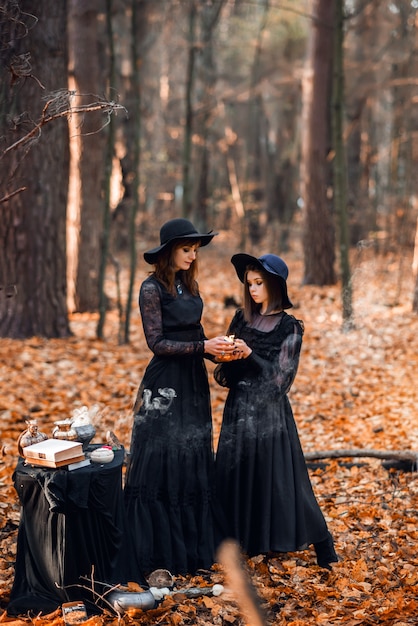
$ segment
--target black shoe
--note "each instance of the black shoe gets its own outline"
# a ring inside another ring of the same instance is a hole
[[[314,548],[316,553],[317,558],[317,562],[320,567],[330,570],[332,569],[331,563],[340,561],[335,551],[334,542],[331,533],[328,532],[327,538],[320,542],[314,544]]]
[[[404,472],[415,472],[418,470],[418,466],[417,461],[409,460],[405,460],[390,459],[382,461],[382,466],[387,470],[394,470]]]

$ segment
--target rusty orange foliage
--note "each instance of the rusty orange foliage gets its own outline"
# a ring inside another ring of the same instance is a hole
[[[399,273],[409,265],[395,257],[376,257],[369,249],[353,259],[354,331],[342,333],[340,286],[302,286],[302,260],[295,250],[285,257],[290,268],[289,293],[295,305],[293,313],[306,323],[299,373],[289,394],[304,451],[355,448],[418,450],[417,408],[418,404],[418,318],[411,310],[414,277]],[[309,467],[312,483],[335,540],[340,559],[330,573],[317,567],[312,548],[296,553],[247,559],[249,574],[267,616],[267,623],[279,626],[303,626],[314,624],[353,626],[382,624],[401,626],[418,623],[418,473],[386,470],[378,459],[325,460]],[[67,340],[47,340],[35,337],[22,342],[0,339],[0,413],[2,454],[0,468],[0,621],[10,626],[21,626],[30,623],[40,626],[63,626],[61,611],[34,619],[8,619],[6,609],[13,578],[19,506],[11,478],[17,458],[16,442],[28,416],[37,418],[40,429],[50,435],[53,421],[69,417],[74,407],[99,403],[101,409],[95,442],[103,441],[107,429],[113,430],[125,446],[129,447],[132,403],[149,356],[135,303],[130,345],[117,345],[117,307],[108,312],[104,342],[95,339],[96,315],[73,315],[70,320],[74,336]],[[218,597],[185,598],[184,594],[166,598],[155,610],[127,612],[118,622],[127,625],[227,624],[244,626],[239,600],[228,590]],[[241,287],[228,260],[236,250],[229,250],[227,238],[220,234],[213,246],[200,251],[199,283],[205,303],[204,324],[207,335],[224,334],[234,309],[223,306],[226,297],[241,301]],[[202,576],[176,578],[177,589],[225,582],[224,572],[216,565]],[[218,436],[226,392],[212,380],[213,364],[208,363],[211,386],[215,444]],[[94,624],[116,625],[115,616],[106,613],[93,619]],[[110,271],[106,290],[114,302],[116,290]],[[149,270],[140,262],[136,289]]]

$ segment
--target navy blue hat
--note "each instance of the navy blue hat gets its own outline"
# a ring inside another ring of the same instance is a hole
[[[283,308],[291,308],[293,305],[289,299],[287,293],[287,288],[288,268],[285,262],[279,257],[273,254],[265,254],[258,258],[252,256],[244,253],[240,253],[232,256],[231,261],[235,268],[238,277],[241,282],[244,283],[247,267],[250,266],[278,277],[282,291],[283,301]]]
[[[213,237],[218,234],[211,231],[207,233],[199,233],[194,226],[189,220],[182,218],[175,218],[168,221],[160,228],[160,246],[157,247],[144,253],[144,258],[147,263],[154,264],[156,261],[160,252],[164,250],[167,246],[177,240],[187,239],[200,240],[200,246],[205,246],[210,243]]]

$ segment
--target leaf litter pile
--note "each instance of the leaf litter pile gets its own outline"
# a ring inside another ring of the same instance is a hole
[[[294,305],[293,314],[305,322],[305,333],[298,375],[289,394],[314,489],[335,541],[340,560],[329,572],[317,566],[313,549],[268,557],[262,555],[242,561],[262,612],[260,623],[294,626],[309,624],[343,624],[347,626],[384,624],[401,626],[418,623],[418,474],[414,465],[387,468],[381,458],[366,455],[368,451],[397,452],[418,452],[418,316],[411,311],[413,284],[410,258],[381,257],[366,249],[352,259],[354,328],[348,332],[342,332],[340,286],[301,286],[303,266],[301,255],[294,251],[285,256],[290,268],[289,293]],[[17,437],[26,428],[25,419],[36,417],[40,430],[51,436],[53,422],[70,417],[74,409],[83,405],[100,407],[93,444],[104,442],[106,431],[111,429],[129,450],[133,400],[150,354],[143,336],[136,302],[132,313],[130,345],[118,345],[118,325],[117,288],[109,272],[107,290],[114,305],[107,313],[104,342],[95,339],[97,316],[84,314],[71,315],[72,338],[64,340],[29,339],[22,341],[0,339],[0,404],[2,456],[0,460],[0,621],[16,626],[26,622],[62,626],[62,610],[46,616],[10,618],[6,610],[13,579],[20,508],[11,479],[17,460]],[[224,562],[193,577],[175,577],[176,594],[165,597],[154,610],[131,609],[119,617],[109,611],[89,618],[88,623],[103,624],[231,625],[256,624],[246,613],[245,603],[230,582]],[[199,282],[205,305],[203,322],[207,336],[224,333],[235,309],[226,304],[241,301],[240,284],[229,261],[232,252],[221,233],[214,245],[200,252]],[[212,396],[215,446],[219,431],[226,391],[213,383],[213,363],[207,362]],[[221,595],[190,598],[181,591],[190,587],[207,587],[221,583],[226,589]],[[320,458],[323,451],[353,451],[353,457]],[[148,270],[141,261],[137,276],[136,293]],[[364,456],[354,454],[359,449],[367,452]]]

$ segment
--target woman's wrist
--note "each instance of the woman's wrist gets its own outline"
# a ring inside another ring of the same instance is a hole
[[[213,350],[210,349],[210,343],[207,339],[203,341],[203,353],[208,354],[210,354],[212,357],[213,355]]]

